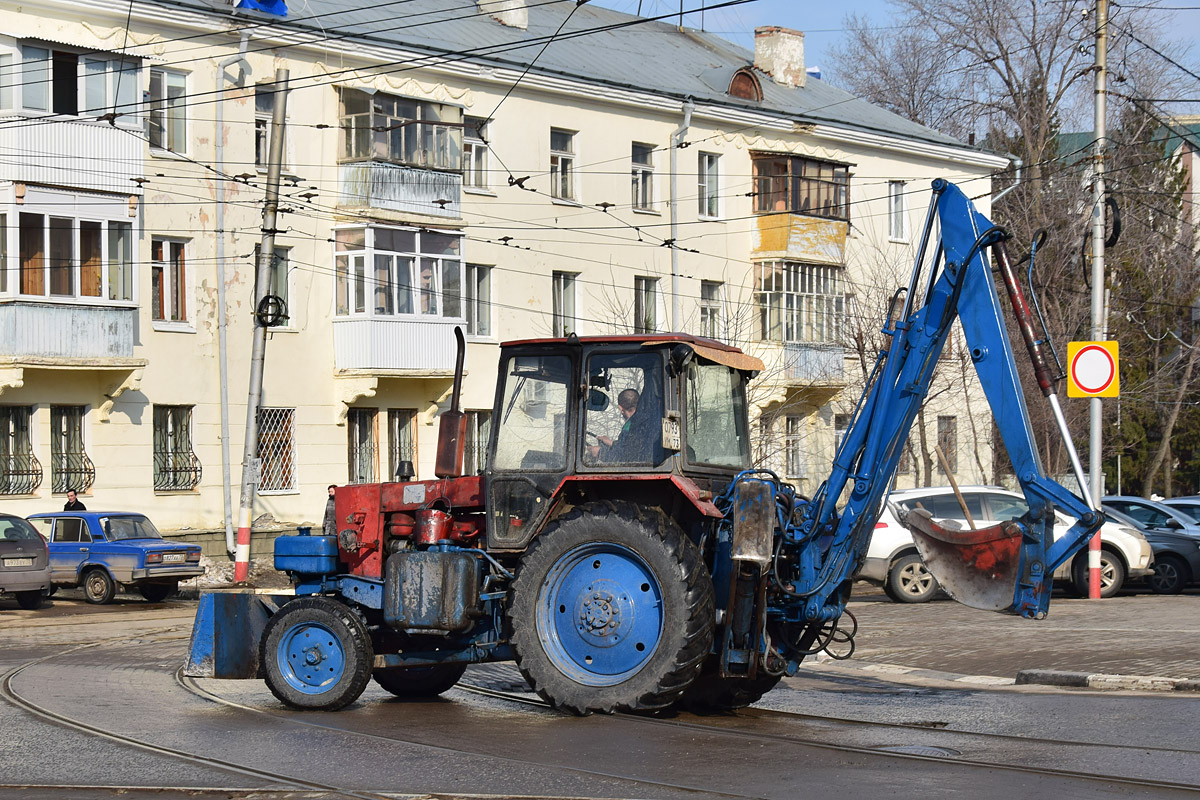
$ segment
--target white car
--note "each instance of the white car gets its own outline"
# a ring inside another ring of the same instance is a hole
[[[909,530],[898,522],[897,510],[924,507],[939,523],[951,519],[965,529],[969,527],[961,505],[950,487],[932,487],[892,492],[875,528],[865,561],[856,578],[882,586],[889,597],[898,602],[924,602],[933,598],[939,590],[937,582],[922,562]],[[1152,549],[1140,531],[1107,521],[1101,529],[1102,550],[1101,557],[1102,598],[1119,592],[1127,578],[1140,578],[1152,574]],[[977,528],[1020,517],[1029,511],[1023,495],[999,488],[970,486],[959,489]],[[1079,596],[1087,597],[1087,549],[1054,571],[1056,581],[1070,581]],[[1055,539],[1064,536],[1071,524],[1062,514],[1056,514]]]

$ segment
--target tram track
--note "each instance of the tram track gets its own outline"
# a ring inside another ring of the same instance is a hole
[[[1163,759],[1198,756],[1197,752],[1172,748],[1051,740],[1007,734],[965,732],[894,723],[854,720],[790,712],[752,709],[736,715],[705,717],[649,717],[621,714],[606,718],[619,724],[684,732],[685,736],[710,737],[747,746],[770,745],[800,754],[804,748],[850,756],[970,769],[999,770],[1035,777],[1057,778],[1091,788],[1122,786],[1137,790],[1163,790],[1194,796],[1200,794],[1196,783],[1137,776],[1108,776],[1073,769],[1010,763],[964,754],[970,750],[1003,751],[1017,746],[1067,752],[1093,748],[1111,753],[1152,754]],[[46,721],[113,742],[268,784],[254,790],[269,796],[285,797],[298,792],[318,792],[328,796],[374,800],[408,795],[348,789],[246,764],[239,764],[117,732],[52,709],[23,694],[13,685],[19,676],[57,658],[83,650],[137,641],[176,641],[182,638],[177,626],[70,647],[20,664],[0,677],[0,698]],[[274,708],[264,708],[223,697],[203,682],[181,676],[182,669],[175,671],[174,681],[181,689],[208,702],[272,718],[272,723],[318,728],[332,735],[428,749],[431,756],[452,758],[467,755],[508,760],[516,767],[535,765],[578,775],[581,780],[606,779],[649,788],[716,797],[752,797],[756,794],[716,791],[711,787],[661,780],[609,770],[566,766],[543,760],[499,755],[468,743],[432,744],[418,736],[406,738],[355,729],[342,723],[354,720],[353,713],[299,716]],[[455,690],[548,715],[558,715],[546,703],[528,693],[491,688],[482,681],[471,681],[471,672]],[[894,734],[895,739],[919,738],[943,743],[929,746],[949,751],[938,754],[899,751],[835,741],[846,733]],[[196,786],[197,796],[219,796],[223,790]],[[804,731],[819,727],[824,737]],[[142,787],[110,787],[138,792]],[[969,742],[969,746],[954,747],[955,742]]]

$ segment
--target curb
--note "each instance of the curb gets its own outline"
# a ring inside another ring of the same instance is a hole
[[[1100,689],[1121,690],[1174,691],[1200,692],[1200,680],[1192,679],[1180,679],[1156,676],[1139,676],[1054,670],[1035,670],[1019,670],[1015,681],[1017,685],[1039,684],[1055,686]]]

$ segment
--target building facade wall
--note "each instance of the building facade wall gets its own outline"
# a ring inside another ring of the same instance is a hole
[[[800,417],[790,440],[806,454],[801,489],[811,491],[831,459],[839,416],[850,412],[862,382],[852,332],[878,330],[888,297],[907,278],[934,177],[966,183],[969,195],[986,195],[997,158],[821,126],[800,127],[777,115],[697,104],[677,155],[677,320],[671,318],[670,140],[686,114],[678,99],[531,73],[506,97],[519,72],[452,63],[406,71],[380,70],[406,54],[339,41],[291,44],[256,30],[239,65],[236,34],[198,35],[229,24],[228,18],[149,8],[135,7],[127,36],[131,51],[148,56],[138,70],[139,92],[149,91],[150,71],[179,71],[186,87],[186,144],[178,154],[148,145],[140,123],[124,135],[141,138],[142,180],[105,197],[132,212],[137,236],[130,354],[98,364],[69,358],[34,367],[30,353],[4,354],[13,365],[0,404],[34,406],[33,448],[44,465],[50,459],[50,405],[83,405],[85,447],[95,467],[95,482],[82,497],[90,507],[144,510],[164,529],[223,527],[218,242],[223,227],[230,472],[237,505],[253,323],[253,291],[265,172],[255,162],[255,86],[289,69],[286,161],[277,247],[287,249],[288,324],[268,333],[262,403],[291,421],[294,445],[288,486],[260,494],[254,512],[294,523],[320,520],[327,484],[350,480],[350,437],[364,416],[352,409],[375,409],[378,444],[386,450],[388,409],[411,410],[417,476],[432,477],[438,413],[447,407],[451,379],[445,366],[344,367],[337,363],[336,231],[368,223],[461,234],[462,261],[491,268],[490,331],[469,338],[462,408],[482,412],[492,408],[499,342],[554,334],[554,272],[574,274],[576,330],[581,334],[633,332],[636,279],[657,279],[656,329],[701,332],[703,292],[719,283],[720,337],[763,356],[770,368],[755,385],[756,410],[773,417],[761,435],[786,437],[786,416]],[[851,213],[831,265],[844,269],[848,298],[840,340],[823,342],[841,373],[827,379],[797,371],[794,349],[761,340],[755,264],[770,257],[820,263],[828,251],[802,236],[780,251],[754,210],[754,152],[784,153],[849,165]],[[458,218],[431,203],[427,214],[355,207],[339,200],[339,87],[352,87],[460,107],[468,117],[488,118],[486,186],[462,191]],[[43,2],[5,13],[9,46],[33,38],[111,51],[121,47],[128,7],[97,3],[83,25],[76,5]],[[195,486],[179,491],[154,490],[155,407],[191,408],[191,446],[203,472]],[[974,457],[965,397],[986,420],[986,404],[970,379],[961,393],[950,392],[926,415],[929,438],[936,442],[938,416],[958,417],[959,480],[980,483],[990,473],[990,446]],[[183,320],[155,320],[154,258],[182,243],[185,267]],[[551,129],[572,132],[576,198],[567,202],[551,197]],[[652,201],[647,209],[632,209],[631,147],[650,144]],[[63,500],[50,488],[48,476],[34,492],[0,496],[0,510],[21,514],[47,510]],[[716,218],[700,216],[700,154],[717,156],[719,196]],[[905,235],[889,235],[890,182],[903,182]],[[20,214],[16,179],[0,184],[11,221]],[[15,281],[18,233],[10,220],[7,263]],[[778,468],[785,448],[763,446],[762,456]],[[387,453],[379,453],[377,477],[389,469]],[[10,288],[0,305],[22,299]]]

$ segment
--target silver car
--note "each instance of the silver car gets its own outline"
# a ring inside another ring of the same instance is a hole
[[[31,610],[38,608],[50,586],[49,558],[47,545],[31,524],[17,516],[0,514],[0,597],[14,596],[22,609]]]

